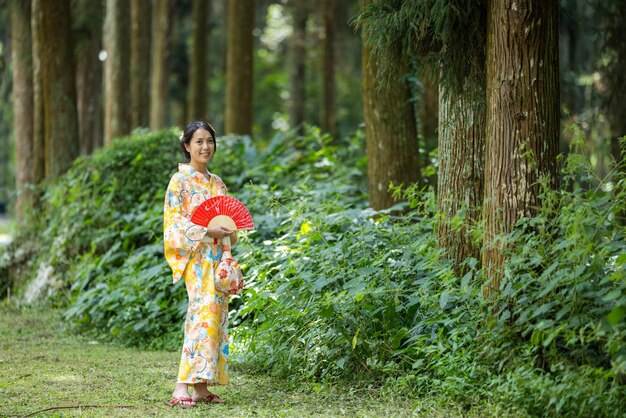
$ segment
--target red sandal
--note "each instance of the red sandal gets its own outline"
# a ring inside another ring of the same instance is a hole
[[[195,402],[198,403],[217,403],[221,404],[226,402],[217,395],[212,393],[209,393],[209,394],[202,398],[196,400]]]
[[[173,397],[170,401],[166,402],[165,401],[165,405],[172,407],[176,407],[184,409],[187,409],[196,406],[196,402],[193,401],[192,398],[188,397]]]

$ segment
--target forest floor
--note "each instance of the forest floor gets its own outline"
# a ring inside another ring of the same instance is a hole
[[[0,417],[30,416],[149,417],[184,416],[189,417],[204,416],[215,413],[227,417],[301,417],[305,416],[394,417],[416,416],[439,417],[474,416],[496,416],[497,412],[489,409],[469,412],[442,399],[420,400],[383,393],[378,389],[335,387],[308,385],[295,385],[267,375],[248,374],[235,366],[231,366],[231,385],[214,389],[227,402],[222,405],[202,405],[185,411],[165,406],[173,388],[179,357],[179,352],[147,351],[108,344],[66,332],[59,313],[47,310],[17,309],[14,304],[4,301],[0,307]]]

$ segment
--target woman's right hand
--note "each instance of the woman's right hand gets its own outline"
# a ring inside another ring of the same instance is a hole
[[[223,226],[215,226],[217,227],[213,227],[207,228],[207,235],[217,239],[221,239],[232,234],[234,230],[231,230]]]

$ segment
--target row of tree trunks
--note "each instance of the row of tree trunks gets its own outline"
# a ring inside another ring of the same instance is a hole
[[[478,42],[475,50],[459,51],[444,48],[439,99],[439,157],[438,200],[439,210],[438,239],[446,258],[453,258],[457,273],[463,273],[462,264],[469,256],[481,260],[488,283],[483,289],[486,297],[499,290],[507,250],[498,238],[512,231],[519,218],[535,215],[542,205],[540,196],[542,184],[556,189],[558,177],[556,160],[559,138],[558,1],[554,0],[543,2],[502,0],[487,2],[487,40]],[[376,89],[376,64],[364,37],[363,56],[363,89],[370,204],[375,208],[389,207],[394,203],[386,189],[384,181],[403,182],[390,174],[393,169],[418,154],[417,147],[405,147],[402,139],[415,138],[415,131],[408,126],[410,118],[401,105],[408,105],[409,97],[399,89],[404,73],[397,65],[394,74],[387,74],[389,79],[396,82],[383,89]],[[483,71],[483,74],[466,74],[461,77],[449,77],[445,71],[455,71],[448,59],[455,60],[457,53],[474,63],[486,62],[485,70],[473,65],[471,71]],[[476,242],[468,232],[480,222],[484,223],[483,242]],[[486,78],[486,85],[472,85],[478,81]],[[460,87],[454,84],[453,79],[462,80]],[[371,0],[361,0],[362,8]],[[408,165],[402,168],[405,173],[410,170]],[[482,53],[486,42],[486,58]],[[409,167],[417,168],[417,160]]]
[[[225,133],[230,134],[252,135],[253,114],[252,110],[253,100],[252,94],[253,90],[253,36],[252,31],[255,13],[254,0],[228,0],[227,47],[226,71],[227,75],[225,121]]]
[[[486,296],[499,290],[505,256],[503,244],[495,240],[498,235],[512,231],[515,224],[521,217],[534,215],[541,204],[539,196],[541,181],[547,181],[552,187],[556,187],[557,175],[556,159],[559,134],[558,20],[558,0],[539,2],[531,0],[503,0],[488,2],[487,49],[487,121],[484,204],[485,237],[482,259],[486,275],[490,280],[484,291]]]
[[[16,214],[19,221],[26,209],[32,205],[33,200],[30,185],[37,183],[34,171],[33,116],[33,78],[30,23],[31,15],[31,5],[29,1],[12,0],[10,4],[11,10],[11,45],[13,72],[13,106],[16,164],[15,168],[17,193],[16,208]]]

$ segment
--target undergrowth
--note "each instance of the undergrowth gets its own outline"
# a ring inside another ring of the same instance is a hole
[[[333,143],[314,128],[302,137],[286,134],[254,143],[245,137],[219,138],[217,154],[209,169],[224,178],[231,194],[245,202],[252,212],[257,230],[240,236],[235,255],[242,262],[247,284],[242,297],[231,300],[231,321],[238,367],[267,372],[290,379],[315,383],[351,382],[414,395],[443,395],[470,409],[482,398],[531,415],[621,416],[626,406],[626,288],[624,227],[619,217],[625,210],[624,174],[617,169],[606,179],[594,179],[588,162],[574,149],[562,162],[562,188],[558,191],[544,190],[544,206],[537,216],[521,220],[513,233],[503,238],[510,250],[499,299],[483,301],[481,290],[484,280],[477,260],[467,260],[468,273],[459,278],[436,247],[436,201],[432,193],[415,185],[402,188],[404,202],[387,211],[372,211],[367,204],[363,139],[360,135]],[[21,232],[0,262],[5,272],[19,265],[21,273],[4,282],[26,299],[38,296],[65,308],[65,317],[80,331],[132,345],[179,350],[187,298],[182,287],[171,285],[171,274],[162,254],[162,207],[165,187],[178,162],[176,132],[165,131],[154,134],[139,134],[115,142],[113,146],[76,162],[72,169],[44,194],[44,209],[33,218],[33,226]]]

